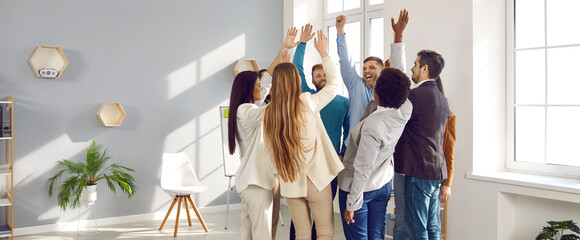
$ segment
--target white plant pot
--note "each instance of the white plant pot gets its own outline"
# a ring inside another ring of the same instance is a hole
[[[95,235],[99,233],[97,225],[96,211],[97,189],[97,185],[90,185],[85,188],[81,194],[80,199],[80,209],[77,230],[77,235]]]
[[[91,205],[95,203],[97,199],[97,185],[90,185],[86,187],[81,194],[80,199],[80,203],[83,205]]]

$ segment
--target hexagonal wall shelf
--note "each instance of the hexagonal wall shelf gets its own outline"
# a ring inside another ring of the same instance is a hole
[[[100,121],[103,126],[120,126],[126,114],[122,107],[120,103],[112,103],[108,102],[110,103],[102,103],[97,113],[97,117]]]
[[[36,76],[42,78],[59,78],[64,70],[68,66],[68,61],[61,48],[60,47],[46,46],[39,46],[34,52],[30,58],[29,62]]]
[[[245,71],[256,71],[256,72],[260,70],[256,61],[257,60],[247,59],[240,59],[235,66],[233,72],[234,70],[234,76],[235,76],[239,73]]]

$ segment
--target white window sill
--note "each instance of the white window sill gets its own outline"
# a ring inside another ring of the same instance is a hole
[[[525,187],[542,189],[567,193],[580,194],[580,179],[562,178],[549,176],[545,176],[526,173],[522,173],[503,171],[496,171],[498,172],[474,173],[465,175],[467,179],[477,180],[512,185]]]

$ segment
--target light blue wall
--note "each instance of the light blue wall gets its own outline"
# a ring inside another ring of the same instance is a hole
[[[161,156],[163,152],[185,151],[190,157],[201,181],[209,186],[209,190],[194,197],[199,206],[224,205],[228,179],[223,176],[218,106],[227,105],[233,76],[232,70],[238,57],[256,59],[261,68],[266,68],[277,52],[283,40],[283,1],[258,0],[246,1],[224,0],[202,1],[180,0],[109,0],[89,1],[67,0],[0,1],[0,98],[11,95],[15,97],[14,142],[15,228],[73,221],[77,215],[76,211],[60,212],[55,198],[49,198],[47,180],[53,174],[55,162],[63,158],[78,160],[92,138],[97,138],[109,151],[115,162],[134,168],[139,188],[136,197],[130,200],[121,194],[114,195],[101,184],[99,188],[98,217],[103,218],[165,211],[172,199],[159,188]],[[59,79],[37,79],[27,61],[39,45],[61,46],[70,63]],[[121,102],[127,114],[121,126],[108,128],[101,126],[95,115],[102,102]]]

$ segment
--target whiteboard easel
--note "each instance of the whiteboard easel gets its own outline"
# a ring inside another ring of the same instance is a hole
[[[228,128],[229,106],[219,106],[220,113],[220,118],[222,138],[222,149],[223,157],[224,175],[229,178],[227,197],[227,206],[225,224],[225,229],[227,229],[228,220],[229,216],[229,197],[230,193],[233,189],[231,183],[233,177],[235,177],[235,174],[240,165],[239,147],[236,144],[236,149],[234,154],[230,156],[229,149],[228,132]]]

